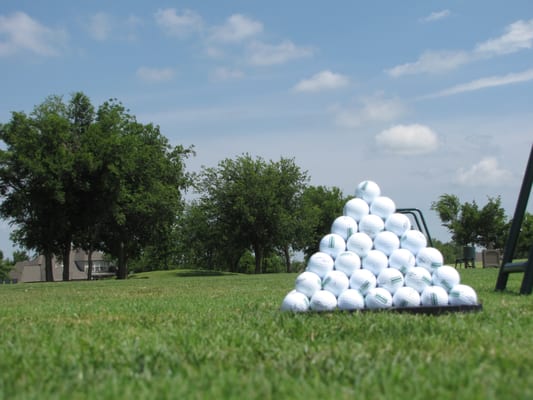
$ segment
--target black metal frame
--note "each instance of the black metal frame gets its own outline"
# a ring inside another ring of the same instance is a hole
[[[506,289],[509,273],[523,272],[524,274],[520,290],[520,294],[531,294],[533,287],[533,242],[527,261],[513,263],[513,259],[530,194],[533,182],[533,145],[532,145],[528,162],[524,176],[515,211],[506,243],[498,277],[495,289],[497,291],[502,291]]]
[[[426,237],[429,245],[433,248],[433,244],[431,236],[425,220],[421,210],[414,208],[397,208],[396,212],[404,214],[410,214],[413,218],[417,226],[418,230],[422,232]]]

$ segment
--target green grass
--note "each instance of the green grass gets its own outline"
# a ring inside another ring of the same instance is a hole
[[[411,399],[470,399],[533,398],[533,296],[518,296],[521,274],[511,275],[508,294],[493,292],[498,269],[461,270],[462,281],[475,287],[484,310],[474,313],[455,313],[437,316],[401,314],[391,312],[306,314],[280,313],[279,307],[285,294],[293,288],[296,274],[246,275],[196,273],[192,271],[169,271],[140,274],[126,281],[107,281],[0,285],[0,399]]]

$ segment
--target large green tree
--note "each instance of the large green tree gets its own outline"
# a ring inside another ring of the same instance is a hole
[[[214,168],[204,168],[200,176],[198,186],[200,193],[200,210],[207,213],[204,226],[210,226],[213,232],[219,235],[219,247],[223,247],[231,256],[230,262],[234,269],[241,257],[247,249],[252,250],[255,258],[255,273],[263,273],[263,261],[277,249],[286,249],[291,245],[290,233],[294,231],[295,215],[299,197],[305,187],[308,176],[295,165],[294,160],[282,158],[277,162],[265,160],[259,157],[254,159],[248,153],[233,159],[225,159]]]
[[[439,197],[439,200],[432,203],[431,209],[437,212],[442,222],[442,225],[451,233],[453,242],[458,246],[468,246],[477,244],[489,248],[499,248],[503,247],[506,232],[507,224],[504,210],[501,205],[501,201],[500,197],[493,198],[489,197],[486,205],[480,208],[475,201],[462,203],[456,195],[450,194],[444,194]]]
[[[9,123],[0,126],[0,137],[6,148],[0,151],[0,192],[3,197],[3,201],[0,207],[0,214],[14,225],[13,239],[24,247],[36,250],[45,256],[45,273],[47,281],[53,280],[52,269],[52,255],[62,253],[71,231],[67,213],[68,187],[71,177],[74,158],[70,148],[71,132],[66,107],[61,98],[56,96],[51,96],[35,108],[29,116],[22,112],[14,112]]]
[[[61,96],[50,96],[29,115],[21,112],[12,113],[11,122],[0,126],[0,137],[6,148],[0,151],[0,193],[3,197],[0,213],[14,225],[13,239],[24,247],[46,255],[46,280],[52,280],[52,255],[59,256],[65,265],[69,265],[69,256],[72,243],[87,250],[105,250],[119,260],[119,278],[127,277],[127,260],[142,254],[144,246],[168,244],[168,238],[182,205],[181,192],[187,185],[184,160],[193,151],[180,146],[172,147],[154,124],[141,124],[116,100],[105,102],[96,113],[88,98],[82,93],[75,93],[68,104],[63,103]],[[63,268],[63,280],[69,280],[69,268]]]
[[[110,100],[102,105],[97,112],[96,125],[108,138],[106,151],[112,155],[110,162],[104,166],[105,172],[102,179],[105,190],[104,196],[109,201],[106,214],[102,219],[99,233],[104,249],[118,260],[118,279],[125,279],[128,274],[127,260],[141,256],[145,246],[156,246],[167,243],[167,239],[183,206],[181,193],[188,185],[189,181],[185,169],[185,159],[192,153],[192,149],[179,146],[172,147],[166,138],[161,134],[158,126],[140,123],[117,100]]]

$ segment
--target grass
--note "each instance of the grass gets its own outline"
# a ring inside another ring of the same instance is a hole
[[[518,296],[521,274],[511,274],[508,293],[493,292],[498,269],[460,269],[462,281],[475,287],[484,310],[474,313],[455,313],[437,316],[402,314],[390,312],[361,313],[295,314],[278,312],[283,296],[293,288],[296,274],[247,275],[208,273],[193,271],[170,271],[139,274],[126,281],[107,281],[0,285],[0,399],[334,399],[445,399],[470,399],[533,398],[533,351],[533,296]]]

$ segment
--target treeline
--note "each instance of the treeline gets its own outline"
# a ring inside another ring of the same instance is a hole
[[[216,167],[204,167],[194,175],[186,170],[186,159],[194,154],[194,147],[171,146],[156,124],[141,124],[118,100],[112,99],[95,108],[85,94],[77,92],[66,102],[60,96],[50,96],[30,113],[13,112],[9,122],[0,126],[0,140],[4,143],[0,152],[0,215],[13,225],[12,240],[27,251],[45,255],[47,281],[52,279],[52,256],[58,256],[67,266],[71,247],[81,248],[90,253],[98,249],[114,258],[118,267],[117,278],[126,278],[129,271],[167,269],[183,267],[257,273],[295,270],[294,260],[297,253],[307,257],[316,252],[322,236],[329,232],[334,219],[342,213],[343,206],[349,198],[336,187],[310,186],[308,173],[300,169],[293,159],[284,158],[274,161],[244,154],[233,159],[223,159]],[[498,197],[481,208],[474,203],[461,204],[455,195],[444,195],[431,205],[452,235],[452,243],[438,245],[443,253],[451,259],[457,247],[473,244],[502,248],[507,233],[508,223]],[[524,243],[533,236],[533,220],[528,213],[526,217]],[[69,280],[68,268],[63,269],[63,280]],[[187,191],[194,200],[186,201]]]
[[[128,262],[141,256],[148,245],[164,247],[184,205],[181,192],[189,185],[184,160],[192,153],[192,149],[179,146],[171,147],[156,125],[139,123],[121,103],[113,99],[105,102],[96,109],[84,93],[74,93],[66,104],[60,96],[51,96],[35,107],[31,113],[13,112],[9,122],[0,126],[0,140],[4,143],[0,155],[0,214],[14,226],[12,240],[24,248],[45,256],[46,280],[52,280],[52,258],[55,254],[68,266],[72,246],[88,251],[101,250],[115,258],[118,269],[117,278],[126,278],[128,274]],[[63,280],[69,280],[69,268],[63,268]]]

